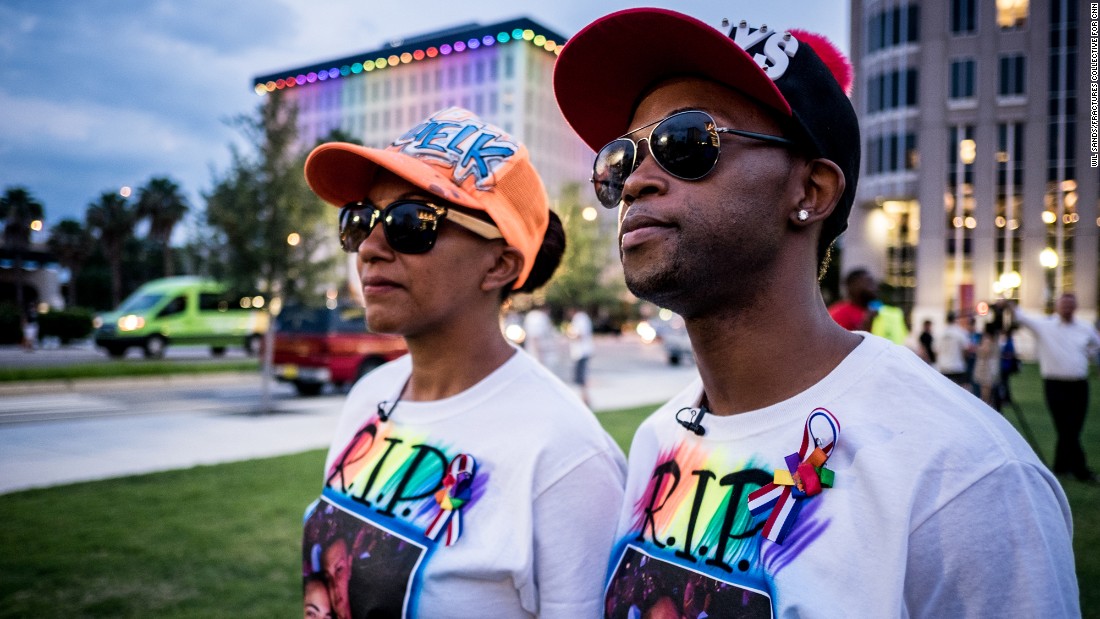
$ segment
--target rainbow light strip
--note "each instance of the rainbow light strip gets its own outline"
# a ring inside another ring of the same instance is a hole
[[[458,36],[451,42],[426,46],[401,47],[364,54],[366,58],[351,61],[341,60],[341,65],[324,68],[310,67],[308,71],[300,72],[292,71],[285,77],[266,76],[255,81],[254,90],[257,95],[263,96],[270,92],[372,72],[458,53],[513,42],[526,42],[555,55],[559,54],[564,42],[558,43],[559,36],[549,32],[545,34],[537,33],[531,26],[542,28],[530,20],[524,19],[485,27],[484,33],[471,36]],[[501,27],[519,24],[511,29]]]

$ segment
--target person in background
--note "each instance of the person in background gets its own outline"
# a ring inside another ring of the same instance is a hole
[[[966,314],[962,325],[968,337],[968,345],[965,350],[964,356],[966,367],[966,376],[965,380],[976,397],[981,397],[980,389],[974,378],[974,370],[977,360],[977,350],[982,338],[982,334],[977,327],[977,323],[973,314]]]
[[[918,341],[920,346],[919,351],[921,358],[931,365],[936,365],[936,353],[934,336],[932,330],[932,321],[925,319],[922,324],[922,329]]]
[[[1057,481],[1005,419],[934,371],[907,348],[863,332],[849,332],[829,317],[818,279],[837,236],[845,229],[857,190],[860,138],[856,113],[846,93],[852,71],[838,48],[819,35],[736,22],[721,30],[679,12],[641,7],[605,15],[569,39],[555,63],[553,88],[564,117],[594,153],[593,188],[601,205],[619,210],[618,244],[627,286],[637,296],[683,316],[695,352],[699,377],[639,425],[631,445],[627,489],[609,569],[605,609],[624,608],[640,562],[676,586],[669,595],[644,582],[654,594],[634,599],[640,612],[682,612],[683,584],[696,577],[715,591],[714,613],[750,617],[1071,617],[1080,614],[1068,503]]]
[[[1074,317],[1077,307],[1077,299],[1073,293],[1064,293],[1056,301],[1054,316],[1042,317],[1023,311],[1010,302],[1005,304],[1016,323],[1031,331],[1035,336],[1038,348],[1039,373],[1043,380],[1044,396],[1058,434],[1052,471],[1057,475],[1071,475],[1080,481],[1093,484],[1098,482],[1095,474],[1088,466],[1080,438],[1088,409],[1089,391],[1088,378],[1090,361],[1100,352],[1100,336],[1091,325]]]
[[[27,352],[34,352],[38,342],[39,331],[37,315],[37,311],[34,307],[30,307],[22,318],[21,324],[22,328],[22,347]]]
[[[539,304],[531,307],[524,316],[523,325],[526,337],[525,342],[525,350],[533,357],[549,369],[554,370],[557,364],[557,351],[555,345],[555,329],[550,317],[543,305]]]
[[[879,298],[877,282],[867,269],[860,268],[850,271],[845,280],[846,298],[829,306],[829,314],[842,326],[851,331],[866,331],[900,345],[904,345],[908,338],[909,332],[905,322],[904,312],[900,308],[884,304]]]
[[[353,543],[348,596],[352,619],[371,616],[565,618],[595,616],[601,607],[603,564],[588,558],[609,552],[622,493],[625,460],[620,449],[569,387],[505,337],[500,326],[502,305],[513,292],[534,292],[551,278],[565,249],[565,236],[526,148],[506,132],[462,108],[449,108],[431,115],[381,150],[336,141],[315,147],[305,162],[305,178],[317,196],[339,208],[339,237],[341,249],[354,255],[370,331],[403,335],[410,353],[363,376],[349,392],[327,455],[320,498],[307,510],[303,538],[303,565],[312,565],[318,519],[335,522]]]
[[[967,366],[967,356],[973,348],[967,328],[968,321],[967,317],[958,315],[950,311],[947,316],[947,324],[943,332],[938,339],[936,353],[936,367],[945,376],[957,385],[969,390],[971,386]]]
[[[998,392],[1001,381],[1001,359],[1000,332],[999,325],[993,322],[989,322],[984,327],[980,341],[976,349],[973,376],[974,385],[978,390],[980,398],[995,410],[1000,410],[1000,404]]]
[[[1001,360],[1000,383],[998,397],[1000,404],[1013,403],[1012,393],[1010,383],[1010,378],[1020,372],[1020,360],[1016,351],[1015,338],[1016,324],[1011,324],[1005,328],[1001,349]]]
[[[594,351],[593,325],[589,315],[581,308],[571,308],[569,315],[569,323],[567,327],[567,334],[570,339],[570,354],[574,364],[573,381],[580,391],[581,397],[587,406],[591,406],[590,396],[588,388],[588,374],[590,360]]]
[[[845,278],[845,298],[832,304],[828,309],[830,316],[841,326],[850,331],[870,331],[875,314],[871,306],[878,296],[877,284],[874,278],[866,269],[858,268],[849,272]]]

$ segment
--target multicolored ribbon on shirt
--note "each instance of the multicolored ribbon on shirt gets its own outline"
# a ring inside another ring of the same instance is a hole
[[[834,415],[826,409],[818,408],[809,415],[805,423],[804,435],[799,451],[786,456],[785,460],[788,470],[776,470],[772,482],[749,494],[748,507],[754,516],[772,509],[763,529],[764,537],[780,545],[792,528],[804,501],[820,493],[823,488],[832,488],[834,473],[823,466],[839,441],[840,424]],[[827,423],[832,433],[831,439],[827,444],[813,434],[812,425],[816,418]]]
[[[458,539],[462,531],[461,508],[470,499],[472,483],[476,472],[476,463],[473,457],[467,454],[460,454],[451,461],[443,481],[443,488],[436,492],[435,498],[440,510],[425,531],[426,536],[433,540],[437,539],[444,530],[446,531],[445,544],[451,547]]]

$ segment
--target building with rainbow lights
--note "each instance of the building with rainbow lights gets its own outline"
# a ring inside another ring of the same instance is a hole
[[[553,65],[565,37],[529,19],[521,18],[489,25],[467,24],[387,44],[383,48],[254,78],[253,85],[258,96],[283,90],[299,108],[299,137],[304,145],[312,145],[336,128],[372,147],[384,148],[403,131],[438,110],[455,105],[466,108],[516,137],[527,146],[553,200],[567,183],[587,183],[591,173],[592,153],[567,125],[554,100],[551,83]]]

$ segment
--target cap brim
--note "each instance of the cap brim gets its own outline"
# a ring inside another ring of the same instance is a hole
[[[455,187],[453,182],[436,167],[399,152],[372,148],[341,142],[324,143],[314,149],[307,158],[304,170],[306,180],[313,191],[325,201],[338,207],[363,200],[379,169],[384,169],[422,189],[450,203],[480,211],[485,209]]]
[[[791,108],[774,83],[747,53],[729,37],[710,25],[674,11],[652,8],[620,10],[591,23],[566,43],[556,62],[553,79],[556,98],[565,118],[586,144],[596,150],[623,134],[642,95],[659,82],[674,76],[695,76],[709,79],[734,89],[787,117],[791,116]]]

